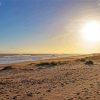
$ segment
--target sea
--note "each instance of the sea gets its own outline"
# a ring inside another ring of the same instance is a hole
[[[34,61],[46,59],[56,58],[63,57],[67,57],[71,55],[61,54],[0,54],[0,64],[7,64],[18,63],[28,61]]]

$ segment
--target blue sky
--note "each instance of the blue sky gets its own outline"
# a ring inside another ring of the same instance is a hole
[[[72,25],[74,25],[72,27],[76,25],[75,22],[76,21],[79,19],[77,18],[82,19],[78,16],[81,16],[81,14],[86,14],[86,16],[88,15],[87,12],[87,10],[91,8],[96,8],[94,9],[98,14],[98,8],[96,7],[99,2],[97,1],[99,0],[0,0],[0,52],[3,53],[68,53],[64,51],[73,52],[73,49],[68,49],[73,47],[73,45],[70,48],[70,46],[74,41],[72,41],[79,37],[75,34],[70,32],[70,30],[74,31],[74,28],[69,28],[71,24]],[[93,13],[91,13],[90,16],[93,16]],[[67,46],[65,47],[65,45],[69,45],[69,46]],[[66,47],[63,50],[62,48]],[[59,45],[60,43],[60,47]]]

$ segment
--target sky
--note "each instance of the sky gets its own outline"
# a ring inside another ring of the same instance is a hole
[[[51,53],[64,53],[68,54],[75,53],[96,53],[100,52],[100,42],[92,43],[82,39],[80,30],[83,27],[85,22],[89,22],[91,20],[95,20],[100,21],[100,0],[0,0],[0,53]]]

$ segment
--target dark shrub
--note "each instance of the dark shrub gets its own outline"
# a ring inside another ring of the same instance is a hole
[[[54,66],[58,64],[55,62],[42,62],[36,65],[39,66]]]
[[[87,65],[93,65],[95,63],[93,61],[89,60],[84,63]]]
[[[12,68],[12,66],[7,66],[2,69],[3,70],[11,70]]]

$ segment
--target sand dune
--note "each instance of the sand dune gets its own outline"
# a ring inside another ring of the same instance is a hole
[[[27,62],[15,64],[4,65],[0,65],[0,100],[100,100],[100,55],[98,54],[95,54],[91,55],[87,55],[75,56],[71,57],[45,60],[31,62]],[[88,62],[91,61],[92,63]]]

